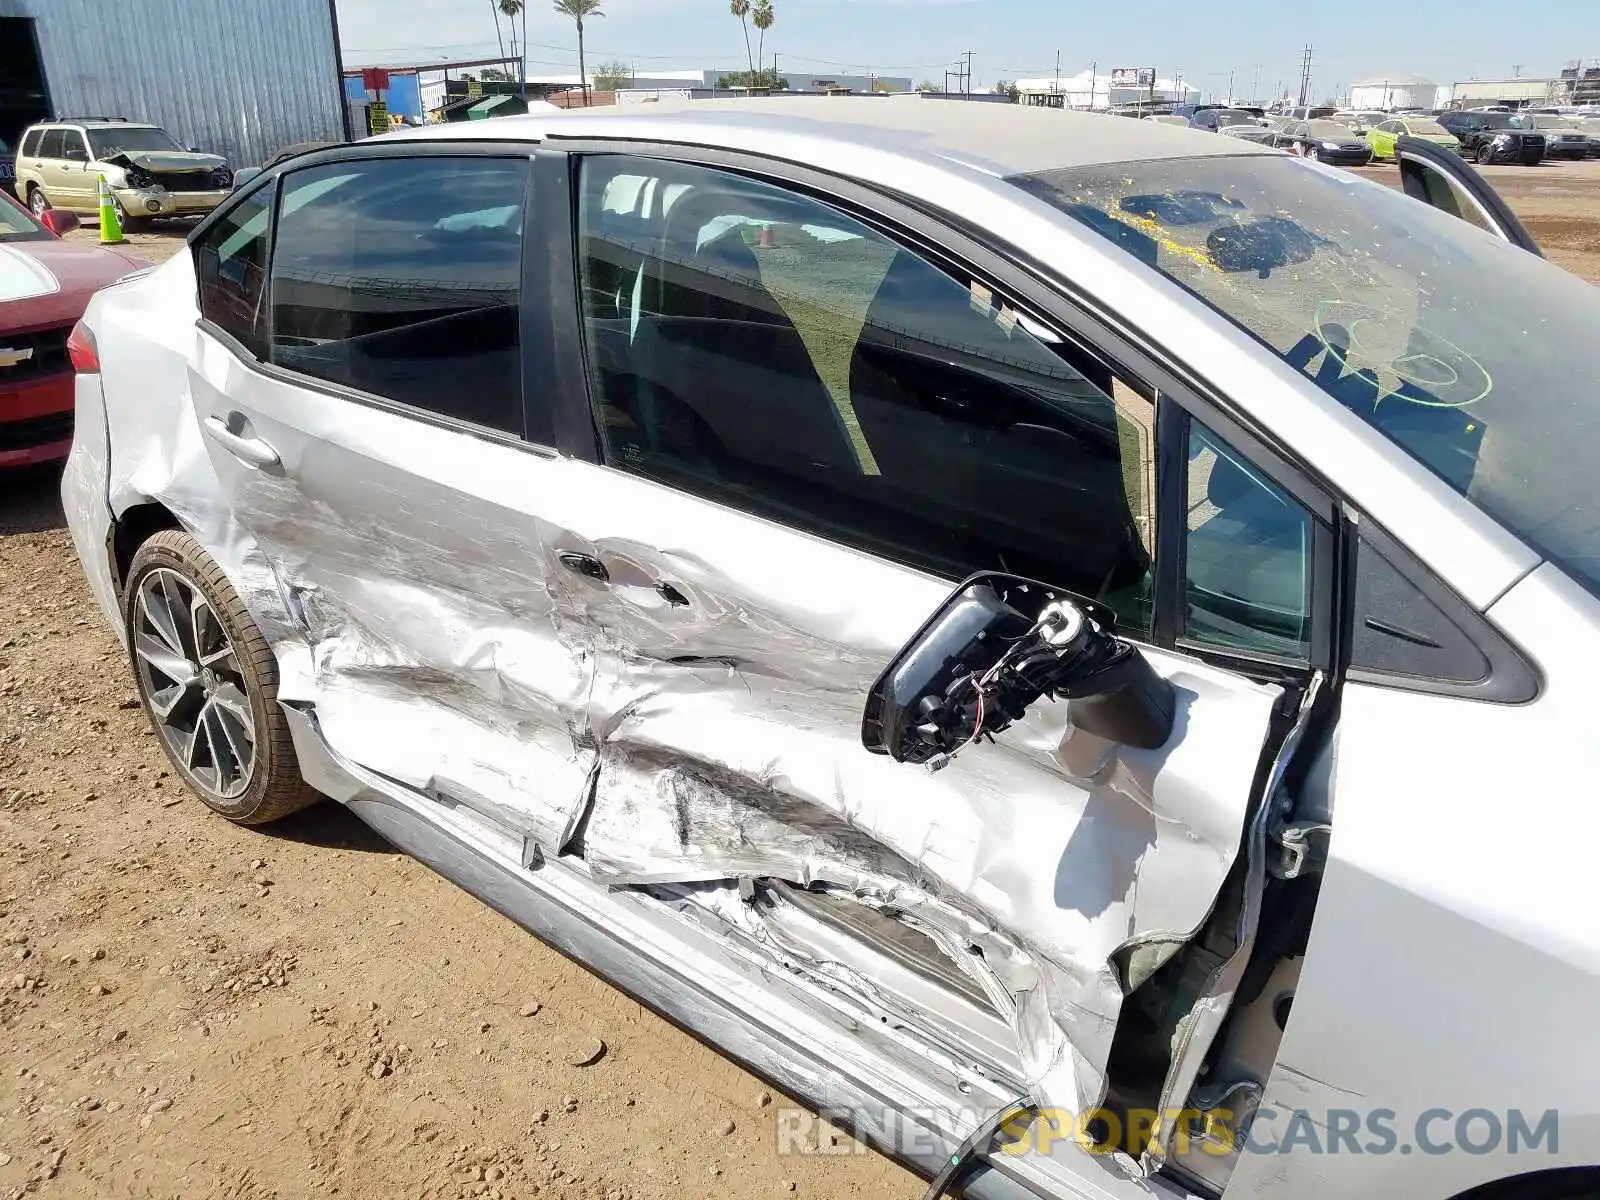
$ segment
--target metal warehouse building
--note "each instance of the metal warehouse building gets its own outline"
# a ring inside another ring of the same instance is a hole
[[[225,155],[234,166],[256,165],[286,144],[347,137],[333,0],[273,0],[269,3],[201,0],[0,0],[0,138],[14,147],[22,130],[33,121],[58,116],[114,116],[162,125],[182,144]]]

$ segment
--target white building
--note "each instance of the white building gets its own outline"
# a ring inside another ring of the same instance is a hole
[[[1371,77],[1352,84],[1349,95],[1349,107],[1358,110],[1392,110],[1409,108],[1431,110],[1437,106],[1439,88],[1435,83],[1419,75],[1395,72],[1387,75]]]
[[[1070,76],[1017,79],[1015,83],[1024,104],[1081,109],[1114,107],[1152,100],[1179,103],[1199,103],[1201,96],[1200,89],[1180,79],[1156,79],[1154,88],[1112,88],[1110,71],[1088,69]]]

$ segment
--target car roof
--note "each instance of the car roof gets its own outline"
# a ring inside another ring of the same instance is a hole
[[[986,103],[899,97],[800,97],[788,99],[747,99],[665,102],[584,112],[562,111],[419,127],[380,136],[378,140],[421,140],[468,139],[517,140],[611,139],[673,143],[752,152],[838,170],[838,149],[842,143],[909,157],[939,160],[999,176],[1109,163],[1224,155],[1267,154],[1273,151],[1232,140],[1224,144],[1205,132],[1105,114]]]
[[[111,118],[77,118],[70,117],[36,122],[28,129],[55,127],[78,128],[115,128],[119,129],[136,128],[161,128],[151,123]]]

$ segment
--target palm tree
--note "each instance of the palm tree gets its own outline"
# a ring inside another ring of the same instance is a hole
[[[761,72],[765,72],[764,53],[764,42],[765,32],[772,27],[775,21],[775,13],[771,0],[756,0],[751,19],[760,34],[757,58]]]
[[[511,52],[511,58],[518,58],[516,19],[525,6],[523,0],[496,0],[498,12],[508,17],[508,26],[510,30]]]
[[[754,74],[755,68],[750,46],[748,20],[751,9],[750,0],[730,0],[730,12],[741,21],[743,29],[747,52],[747,64],[752,75]]]
[[[601,10],[603,0],[554,0],[554,9],[557,13],[571,17],[575,21],[577,34],[578,58],[585,105],[588,103],[588,79],[585,65],[584,50],[584,18],[589,17],[597,17],[605,15]]]
[[[496,0],[489,0],[491,7],[491,13],[495,24],[497,40],[497,44],[500,54],[504,56],[504,43],[499,23],[499,12]]]

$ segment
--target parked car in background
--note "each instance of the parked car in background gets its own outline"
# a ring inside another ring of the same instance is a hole
[[[1189,127],[1192,122],[1186,117],[1171,113],[1158,113],[1144,116],[1139,119],[1165,125],[1181,127]]]
[[[125,646],[140,705],[178,780],[221,819],[259,826],[330,795],[392,842],[874,1145],[932,1175],[989,1153],[974,1197],[1404,1199],[1511,1197],[1595,1196],[1600,934],[1594,919],[1594,680],[1600,676],[1600,507],[1595,425],[1573,418],[1600,292],[1515,244],[1486,182],[1454,156],[1415,160],[1421,201],[1276,152],[1149,123],[1014,106],[791,98],[636,107],[439,126],[296,156],[255,178],[155,272],[96,296],[78,331],[78,433],[61,488],[65,518],[97,603]],[[1360,1105],[1366,1146],[1428,1138],[1459,1153],[1324,1152]],[[1483,1116],[1546,1127],[1547,1136],[1482,1141]],[[1046,1119],[1007,1124],[1004,1154],[986,1137],[1023,1096]]]
[[[73,425],[73,378],[68,349],[69,335],[96,289],[148,266],[145,262],[90,243],[66,243],[57,236],[77,226],[76,215],[63,210],[47,209],[41,221],[8,195],[0,192],[0,470],[61,459],[68,453]]]
[[[1376,110],[1339,110],[1329,118],[1346,125],[1359,136],[1365,134],[1367,130],[1382,122],[1391,118],[1394,114]]]
[[[184,148],[159,126],[108,118],[81,118],[39,123],[26,130],[18,152],[16,194],[37,214],[52,206],[84,214],[97,214],[99,179],[107,180],[119,222],[131,229],[155,217],[192,216],[208,213],[230,194],[234,184],[233,173],[224,157]]]
[[[1388,117],[1367,129],[1364,136],[1376,159],[1394,160],[1396,141],[1401,137],[1414,137],[1460,152],[1460,140],[1433,117],[1421,116]]]
[[[1585,134],[1588,139],[1590,157],[1600,157],[1600,117],[1581,116],[1574,119]]]
[[[1275,133],[1272,144],[1301,156],[1333,164],[1364,166],[1371,162],[1372,152],[1366,141],[1356,136],[1347,126],[1326,118],[1293,123],[1284,131]]]
[[[1249,141],[1270,144],[1273,135],[1264,118],[1252,111],[1240,108],[1202,109],[1195,113],[1190,122],[1194,128],[1215,132],[1222,132]]]
[[[0,191],[5,191],[15,195],[15,156],[14,152],[4,139],[0,139]]]
[[[1536,130],[1545,136],[1545,157],[1549,159],[1580,160],[1589,156],[1589,135],[1573,118],[1554,114],[1515,114],[1512,119],[1523,128]]]
[[[1334,106],[1320,105],[1311,106],[1296,106],[1285,109],[1282,115],[1296,121],[1303,121],[1333,117],[1337,110]]]
[[[1461,153],[1481,164],[1502,163],[1538,164],[1545,157],[1546,141],[1544,134],[1525,125],[1525,119],[1504,111],[1449,111],[1440,115],[1438,123],[1459,140]]]

